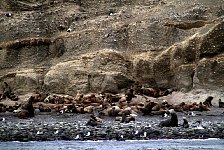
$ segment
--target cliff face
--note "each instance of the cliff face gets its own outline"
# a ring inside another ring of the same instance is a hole
[[[189,90],[197,88],[212,89],[224,91],[224,22],[223,18],[224,12],[224,0],[191,0],[187,1],[169,0],[49,0],[45,1],[41,0],[1,0],[0,5],[0,81],[7,81],[12,87],[17,94],[23,94],[35,91],[45,91],[59,93],[75,94],[79,90],[86,92],[118,92],[129,85],[133,81],[139,81],[142,83],[151,85],[155,80],[159,87],[175,88]]]

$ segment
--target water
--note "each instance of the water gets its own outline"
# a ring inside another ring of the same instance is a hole
[[[178,149],[185,150],[223,150],[224,148],[224,139],[204,139],[206,140],[199,139],[189,140],[183,139],[173,140],[175,139],[163,140],[159,139],[161,140],[154,140],[136,141],[132,140],[128,141],[49,141],[39,142],[35,141],[27,142],[0,142],[0,149],[3,150],[159,150],[157,149],[164,150],[180,150]]]

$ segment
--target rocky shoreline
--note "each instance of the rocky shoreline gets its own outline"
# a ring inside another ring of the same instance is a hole
[[[223,109],[219,108],[213,108],[208,112],[195,112],[197,116],[187,116],[183,113],[177,113],[179,120],[179,127],[166,127],[162,128],[158,126],[159,122],[165,119],[160,116],[156,115],[152,116],[137,116],[135,122],[125,123],[116,122],[113,117],[107,117],[103,118],[103,124],[95,127],[85,125],[89,118],[89,114],[76,114],[68,113],[64,114],[52,113],[41,113],[37,114],[34,118],[26,119],[26,120],[15,117],[13,113],[0,113],[0,117],[5,118],[0,123],[0,141],[41,141],[64,140],[133,140],[163,139],[194,139],[219,138],[224,139],[224,134]],[[189,121],[190,127],[188,128],[184,128],[181,126],[182,122],[181,118],[186,116]],[[202,125],[204,129],[199,129],[195,123],[198,120],[203,120]]]

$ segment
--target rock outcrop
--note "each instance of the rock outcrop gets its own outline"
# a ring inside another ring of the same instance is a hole
[[[0,3],[0,14],[1,18],[0,23],[0,83],[7,81],[12,87],[17,96],[31,92],[38,91],[75,95],[78,90],[85,93],[92,92],[110,92],[114,93],[121,92],[130,85],[133,81],[137,81],[148,86],[155,86],[167,88],[174,88],[185,91],[189,91],[198,88],[224,91],[224,80],[223,76],[224,70],[224,22],[223,20],[224,10],[221,6],[224,0],[217,0],[215,3],[211,0],[193,0],[186,2],[171,0],[138,0],[128,1],[124,0],[118,1],[105,0],[101,1],[95,0],[49,0],[45,1],[39,0],[14,0],[10,1],[2,0]]]

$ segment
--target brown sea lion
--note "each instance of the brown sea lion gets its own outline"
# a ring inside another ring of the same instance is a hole
[[[34,108],[32,102],[34,99],[33,95],[32,97],[31,95],[30,98],[21,106],[21,110],[18,114],[18,118],[22,118],[23,119],[30,117],[34,117]]]
[[[125,96],[126,100],[129,104],[131,102],[132,98],[136,97],[134,94],[134,90],[131,88],[130,88],[126,91]]]
[[[182,105],[173,105],[169,107],[169,109],[173,109],[177,112],[183,112],[183,110]]]
[[[190,111],[200,111],[199,104],[198,104],[195,102],[191,104],[190,107]]]
[[[33,102],[44,102],[44,98],[45,100],[49,94],[47,93],[40,93],[38,92],[32,96],[34,96],[34,98]]]
[[[129,114],[126,114],[126,112],[123,112],[121,118],[120,122],[123,123],[129,123],[131,121],[135,121],[135,117]]]
[[[156,98],[160,97],[159,96],[159,94],[160,90],[156,88],[142,88],[142,92],[144,95]]]
[[[172,105],[173,104],[169,104],[167,100],[163,100],[162,105],[161,103],[161,107],[164,111],[165,110],[169,109]]]
[[[97,126],[101,124],[102,124],[102,119],[98,117],[94,116],[96,115],[91,114],[90,117],[90,118],[86,124],[86,125],[93,126]]]
[[[47,106],[42,105],[44,104],[39,104],[38,108],[40,111],[41,112],[51,112],[51,108]]]
[[[79,92],[81,91],[78,90],[76,95],[73,99],[73,103],[75,103],[79,104],[83,102],[84,95]]]
[[[203,103],[203,104],[208,106],[209,107],[213,106],[211,102],[213,99],[212,95],[211,97],[210,95]]]
[[[144,115],[152,115],[152,108],[157,104],[154,102],[148,101],[150,102],[147,102],[143,108],[140,108],[140,110],[143,114]]]
[[[121,112],[121,110],[118,106],[114,106],[110,108],[109,108],[106,110],[109,117],[110,116],[114,117],[118,116],[119,112]]]
[[[209,111],[210,110],[207,105],[202,104],[202,102],[200,102],[199,105],[199,111]]]
[[[74,113],[78,113],[78,111],[75,105],[74,104],[71,104],[67,105],[67,110],[66,108],[65,112]]]
[[[93,111],[94,107],[95,106],[88,106],[84,107],[84,112],[89,113],[91,113]]]
[[[160,98],[162,96],[166,96],[170,94],[175,90],[173,89],[160,89],[159,94]]]
[[[142,95],[143,94],[142,91],[142,85],[138,82],[140,81],[135,81],[135,83],[133,85],[134,94]]]
[[[189,111],[190,109],[190,105],[189,105],[184,102],[180,103],[181,108],[182,106],[183,111]]]
[[[152,109],[152,111],[159,111],[161,109],[161,105],[160,104],[155,102],[155,105]]]
[[[71,104],[73,100],[74,99],[70,96],[68,95],[64,95],[66,96],[63,96],[64,102],[64,104]]]
[[[77,105],[77,112],[82,114],[86,113],[84,110],[84,105],[82,103],[81,105]]]
[[[128,107],[124,109],[119,112],[119,115],[126,114],[124,115],[129,116],[132,112],[132,111],[131,107]]]

